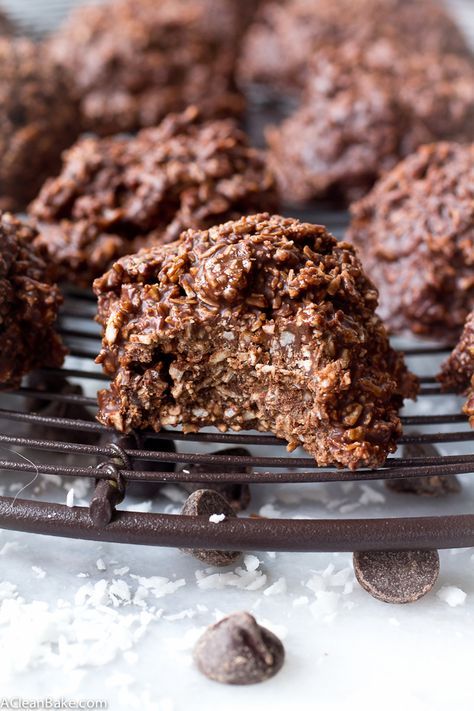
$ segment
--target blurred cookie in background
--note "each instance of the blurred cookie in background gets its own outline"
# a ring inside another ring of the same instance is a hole
[[[80,125],[78,105],[72,97],[69,82],[63,71],[55,67],[41,46],[25,38],[17,39],[0,38],[0,209],[22,210],[37,193],[44,180],[55,173],[60,167],[62,150],[72,144],[80,132]]]
[[[421,147],[380,180],[366,197],[352,206],[352,221],[346,238],[356,245],[365,268],[379,290],[379,314],[393,332],[402,333],[409,332],[451,343],[458,338],[467,316],[474,307],[474,145],[443,142]]]
[[[351,42],[339,50],[322,50],[315,55],[311,64],[311,77],[307,85],[301,107],[280,125],[266,130],[270,152],[270,163],[278,179],[281,194],[290,202],[302,202],[313,199],[329,198],[343,204],[362,197],[372,186],[377,178],[422,144],[446,139],[469,142],[474,139],[474,63],[470,58],[448,53],[441,59],[433,54],[398,56],[398,46],[382,41],[364,49]]]
[[[436,0],[418,0],[414,3],[403,0],[320,0],[289,0],[264,3],[244,39],[241,59],[239,63],[239,82],[244,87],[256,85],[274,99],[280,100],[284,97],[298,95],[312,76],[311,59],[320,50],[343,49],[346,42],[355,42],[360,48],[366,48],[375,42],[388,41],[397,45],[400,55],[434,53],[438,54],[451,53],[469,55],[469,48],[462,33],[442,5]]]
[[[84,6],[73,11],[64,25],[50,40],[50,50],[54,59],[69,70],[74,77],[86,128],[102,135],[134,131],[157,123],[170,112],[180,111],[192,104],[197,104],[206,116],[238,115],[244,108],[243,98],[234,85],[234,71],[240,39],[250,16],[251,4],[247,1],[243,4],[228,0],[120,0],[97,6]]]

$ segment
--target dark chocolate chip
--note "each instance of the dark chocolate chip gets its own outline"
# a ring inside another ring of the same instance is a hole
[[[235,482],[223,483],[181,482],[180,485],[187,493],[192,493],[200,489],[204,486],[208,489],[216,491],[223,495],[228,501],[234,510],[238,512],[246,509],[250,503],[251,499],[250,489],[248,485],[244,483],[233,483]],[[213,472],[220,473],[224,470],[229,474],[249,473],[252,469],[248,465],[231,464],[219,465],[197,464],[185,464],[180,468],[180,472],[184,470],[190,473]],[[241,447],[235,447],[215,452],[220,455],[231,456],[250,456],[250,452],[246,449]]]
[[[446,476],[434,475],[432,476],[386,480],[385,484],[388,489],[396,493],[408,493],[428,497],[441,497],[461,492],[461,486],[459,481],[456,476]],[[434,445],[428,443],[406,443],[402,449],[402,455],[406,458],[410,459],[425,458],[433,458],[441,456],[438,450]],[[415,432],[411,434],[419,434]]]
[[[223,514],[228,518],[235,518],[236,515],[229,503],[222,495],[215,491],[208,489],[200,489],[189,496],[184,505],[182,511],[182,515],[195,516],[204,516],[209,517],[214,514]],[[184,553],[189,553],[201,561],[210,565],[221,567],[226,566],[234,562],[241,556],[241,552],[198,549],[182,549]],[[219,523],[214,525],[223,525]]]
[[[363,588],[374,597],[384,602],[401,604],[415,601],[428,593],[434,585],[439,575],[439,556],[436,550],[430,551],[401,551],[387,552],[383,551],[359,552],[354,553],[353,560],[355,574],[358,581]]]
[[[458,493],[462,490],[460,483],[456,476],[443,476],[436,475],[425,477],[413,477],[402,479],[390,479],[385,482],[388,489],[396,493],[408,493],[428,497],[441,497],[452,494]]]
[[[194,659],[200,671],[210,679],[226,684],[245,685],[262,682],[274,676],[282,667],[285,654],[281,641],[271,632],[258,624],[253,616],[245,612],[240,612],[229,616],[207,629],[198,641],[194,651]]]

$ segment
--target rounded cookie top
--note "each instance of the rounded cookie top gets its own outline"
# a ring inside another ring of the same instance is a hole
[[[398,55],[402,57],[409,53],[437,54],[452,53],[468,55],[470,50],[461,32],[437,0],[419,0],[413,3],[402,0],[334,0],[290,0],[285,3],[273,2],[265,3],[245,37],[242,56],[239,67],[240,80],[244,84],[255,82],[282,89],[289,94],[301,91],[312,74],[308,61],[318,49],[344,48],[345,43],[355,40],[358,46],[366,47],[379,40],[392,42],[399,48]]]
[[[181,110],[196,102],[208,116],[237,113],[243,109],[242,99],[235,89],[233,79],[236,48],[246,13],[239,13],[238,4],[228,0],[120,0],[97,6],[79,8],[51,40],[50,48],[55,59],[70,70],[76,85],[86,126],[95,132],[104,135],[124,131],[132,131],[155,124],[170,112]]]
[[[59,177],[48,182],[29,210],[41,222],[44,242],[54,261],[59,264],[62,277],[74,282],[88,285],[118,258],[148,245],[176,240],[182,231],[189,228],[203,228],[264,208],[273,209],[277,202],[274,180],[261,153],[250,147],[247,137],[232,119],[203,121],[197,109],[192,107],[181,114],[169,115],[157,128],[143,129],[136,137],[84,138],[65,154],[63,169]]]
[[[474,302],[474,144],[464,145],[446,142],[423,146],[415,153],[404,160],[377,183],[371,193],[352,207],[352,221],[347,237],[359,247],[366,269],[380,291],[379,313],[394,331],[411,331],[416,334],[437,337],[447,341],[458,335]]]

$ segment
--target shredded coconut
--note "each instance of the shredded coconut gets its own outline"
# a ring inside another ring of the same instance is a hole
[[[277,581],[264,590],[264,595],[267,596],[281,594],[287,592],[287,585],[285,577],[280,577]]]
[[[437,594],[440,600],[447,603],[451,607],[455,607],[463,605],[466,601],[467,595],[463,590],[455,586],[451,586],[447,585],[442,587]]]
[[[253,571],[257,570],[261,562],[256,555],[245,555],[244,558],[244,564],[247,571]]]
[[[220,514],[213,514],[209,517],[209,521],[212,523],[217,524],[225,520],[226,516],[222,513]]]

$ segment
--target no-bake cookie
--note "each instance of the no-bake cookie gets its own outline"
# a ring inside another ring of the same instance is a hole
[[[22,209],[37,193],[44,180],[59,168],[61,152],[75,140],[79,132],[78,107],[70,94],[69,84],[63,73],[54,67],[41,47],[26,39],[12,39],[0,38],[0,209]]]
[[[65,25],[50,42],[51,52],[56,61],[69,70],[74,79],[86,127],[103,135],[124,131],[128,132],[155,125],[170,112],[182,110],[192,104],[199,104],[202,111],[211,117],[240,113],[244,102],[235,87],[234,75],[237,47],[249,10],[246,2],[243,12],[239,9],[240,3],[228,0],[120,0],[99,6],[82,7],[74,11]]]
[[[13,26],[10,20],[0,7],[0,36],[6,36],[10,35],[13,31]]]
[[[65,350],[55,330],[55,323],[61,299],[60,292],[52,280],[51,271],[41,252],[34,245],[36,234],[34,230],[8,213],[2,213],[0,217],[0,389],[16,388],[20,383],[22,376],[36,368],[45,366],[56,367],[61,365],[65,354]]]
[[[379,314],[394,332],[411,331],[415,334],[437,338],[449,343],[458,337],[467,316],[474,307],[474,144],[439,143],[421,147],[418,151],[404,160],[378,182],[369,195],[352,206],[352,222],[346,238],[358,247],[364,266],[380,291]]]
[[[468,397],[463,411],[468,415],[471,424],[474,428],[474,309],[468,317],[459,342],[450,357],[444,364],[439,378],[444,388],[450,390],[463,394],[466,393]]]
[[[271,432],[287,440],[291,450],[301,445],[322,465],[378,466],[394,448],[402,430],[398,413],[404,397],[415,394],[418,381],[406,370],[402,356],[391,349],[383,324],[376,315],[377,292],[366,277],[353,247],[332,237],[323,226],[302,223],[294,219],[260,214],[202,231],[187,230],[176,243],[152,248],[119,260],[108,273],[94,283],[99,300],[98,318],[104,329],[103,348],[97,360],[114,382],[99,395],[99,421],[122,431],[181,425],[186,433],[208,425],[224,430],[254,429]]]
[[[301,107],[279,126],[268,129],[267,136],[270,149],[270,163],[277,176],[281,192],[290,201],[297,202],[315,198],[329,198],[343,203],[362,197],[372,186],[376,179],[421,144],[442,140],[471,141],[474,137],[474,65],[471,60],[452,54],[440,58],[434,55],[398,57],[398,47],[380,41],[366,49],[350,43],[341,48],[322,51],[315,55],[312,64],[312,78],[308,83]]]
[[[313,74],[309,61],[317,51],[343,47],[347,42],[354,41],[359,47],[366,47],[377,41],[386,40],[397,45],[400,59],[410,53],[441,55],[445,53],[468,54],[469,50],[465,38],[439,2],[435,0],[418,0],[414,3],[403,0],[315,0],[289,0],[285,2],[269,2],[264,5],[246,36],[239,68],[240,81],[244,85],[259,84],[273,91],[276,96],[298,94]]]
[[[31,212],[41,223],[42,242],[59,268],[61,278],[87,287],[119,257],[134,252],[145,245],[176,240],[184,229],[206,227],[264,209],[274,209],[276,204],[276,190],[273,177],[267,168],[262,153],[250,147],[247,137],[231,119],[202,122],[196,109],[192,107],[182,114],[169,116],[156,128],[143,130],[135,137],[84,138],[65,154],[63,169],[59,177],[48,182],[31,208]]]

